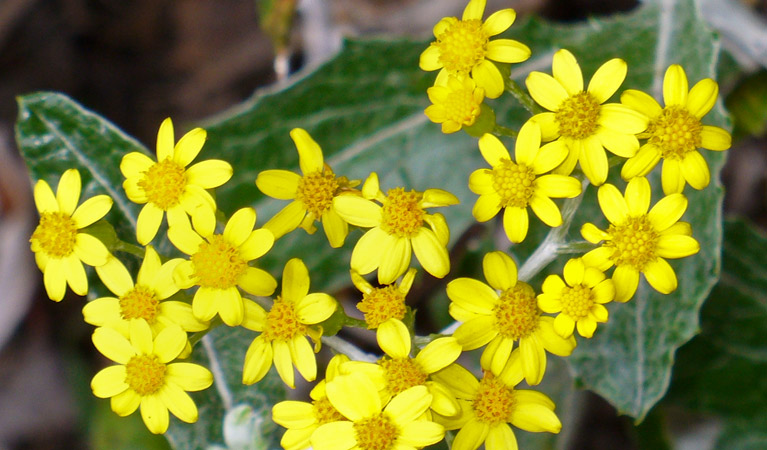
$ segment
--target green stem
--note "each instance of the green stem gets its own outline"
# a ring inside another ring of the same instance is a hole
[[[188,339],[191,346],[194,347],[197,342],[198,342],[206,335],[215,328],[219,326],[223,323],[218,314],[211,322],[208,329],[194,333]]]
[[[344,323],[343,321],[344,326],[348,326],[355,327],[363,329],[367,329],[367,323],[363,320],[358,319],[351,317],[347,315],[344,315]]]
[[[535,102],[529,94],[523,90],[519,84],[514,80],[509,78],[506,81],[505,87],[507,92],[514,96],[525,109],[533,115],[535,115],[544,112]]]
[[[117,240],[113,248],[117,251],[122,251],[131,254],[140,258],[144,258],[145,254],[145,250],[138,246],[122,241],[123,240]]]
[[[519,133],[515,130],[499,125],[496,124],[493,130],[493,134],[500,136],[506,136],[514,138],[516,138],[518,134]]]

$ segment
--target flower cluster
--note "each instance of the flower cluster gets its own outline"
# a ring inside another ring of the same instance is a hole
[[[532,53],[526,45],[510,39],[492,39],[512,26],[516,12],[506,8],[483,19],[486,0],[470,0],[461,18],[447,17],[434,26],[435,41],[421,54],[420,68],[438,73],[427,94],[432,103],[424,113],[447,134],[462,130],[478,138],[477,149],[487,165],[463,174],[470,190],[478,196],[470,212],[477,222],[488,223],[503,211],[501,224],[509,245],[483,255],[483,280],[462,275],[446,281],[447,311],[456,323],[439,333],[418,337],[407,296],[419,296],[416,264],[435,279],[451,274],[450,230],[446,216],[431,209],[458,205],[458,197],[434,186],[382,188],[377,172],[359,174],[362,182],[339,175],[326,163],[321,147],[303,128],[291,130],[299,172],[266,167],[252,181],[265,196],[290,202],[257,229],[257,211],[246,204],[228,216],[218,209],[213,191],[231,179],[234,168],[220,159],[193,163],[205,145],[206,131],[196,127],[176,142],[170,118],[160,125],[155,159],[141,152],[125,154],[120,165],[126,197],[142,207],[135,224],[135,244],[102,237],[95,224],[107,216],[114,200],[99,194],[80,203],[81,179],[76,168],[62,173],[55,195],[47,181],[37,181],[33,193],[41,219],[30,240],[49,298],[62,301],[68,285],[76,295],[89,293],[88,265],[112,294],[89,301],[82,310],[85,321],[94,326],[94,346],[115,364],[98,371],[90,383],[95,396],[110,399],[113,411],[122,417],[138,410],[151,433],[165,433],[169,426],[169,412],[185,422],[197,421],[198,409],[187,392],[209,388],[214,374],[190,358],[194,345],[215,327],[241,327],[253,333],[242,363],[242,383],[249,385],[264,379],[272,369],[287,387],[296,388],[296,371],[306,382],[316,381],[321,343],[341,353],[334,355],[306,402],[291,400],[273,405],[272,420],[287,429],[280,442],[285,449],[380,450],[421,449],[451,436],[453,450],[516,448],[515,429],[558,434],[562,426],[550,397],[519,385],[537,386],[545,377],[549,355],[569,357],[580,339],[599,336],[598,325],[609,321],[607,304],[632,300],[643,277],[660,294],[672,293],[679,283],[670,260],[692,256],[701,248],[690,223],[682,220],[687,210],[686,184],[700,191],[712,178],[699,149],[726,150],[732,141],[727,131],[701,122],[717,101],[718,87],[712,79],[701,80],[690,89],[682,66],[670,65],[663,81],[663,107],[647,94],[630,88],[610,103],[627,77],[628,64],[617,57],[600,65],[585,88],[582,71],[573,53],[562,48],[553,55],[551,73],[533,72],[526,77],[527,94],[509,77],[509,64],[525,61]],[[349,282],[361,292],[356,318],[331,295],[314,290],[308,264],[294,255],[277,269],[267,256],[279,240],[300,228],[313,235],[320,221],[325,235],[320,245],[347,249]],[[605,220],[583,223],[579,231],[586,241],[571,247],[561,273],[549,273],[539,287],[517,269],[513,245],[528,240],[531,222],[565,230],[573,220],[572,212],[588,190],[594,191]],[[487,102],[507,94],[526,99],[532,115],[516,131],[495,124],[496,114]],[[377,341],[380,353],[370,358],[333,335],[345,326],[356,326]],[[654,203],[650,174],[661,160],[662,197]],[[482,349],[476,375],[463,365],[462,353]],[[625,189],[607,182],[611,167],[620,165]],[[503,139],[515,136],[513,157]],[[280,289],[273,273],[281,269]]]

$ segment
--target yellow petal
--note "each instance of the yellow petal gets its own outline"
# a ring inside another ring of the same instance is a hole
[[[661,231],[665,230],[679,220],[682,216],[687,208],[688,202],[686,198],[681,194],[671,194],[661,199],[648,213],[648,218],[656,229],[656,230]]]
[[[37,181],[34,187],[34,199],[38,213],[55,212],[59,212],[59,206],[55,196],[52,190],[46,181],[41,179]]]
[[[333,406],[344,416],[353,421],[358,421],[363,418],[370,417],[381,412],[382,406],[378,391],[370,379],[361,373],[357,372],[353,372],[348,375],[337,376],[332,382],[326,385],[327,396]]]
[[[632,298],[636,291],[639,281],[639,272],[631,266],[625,265],[617,266],[613,274],[612,279],[614,283],[616,292],[615,301],[620,302],[626,302]]]
[[[197,421],[198,417],[198,411],[196,405],[189,395],[175,384],[166,384],[158,393],[159,398],[166,406],[170,412],[182,421],[188,423],[193,423]]]
[[[323,227],[323,229],[332,248],[340,248],[344,243],[345,239],[348,234],[348,223],[338,214],[334,208],[331,208],[323,214],[321,219]]]
[[[280,377],[285,384],[291,388],[295,388],[295,377],[290,349],[288,342],[279,340],[272,341],[274,365]]]
[[[473,319],[465,323],[461,324],[455,332],[454,336],[465,351],[478,348],[486,344],[496,336],[498,332],[495,328],[495,318],[488,316],[478,316]]]
[[[482,31],[488,36],[494,36],[507,30],[514,22],[516,17],[516,13],[513,9],[507,8],[492,13],[485,21],[482,26]]]
[[[374,227],[381,223],[381,207],[370,200],[361,197],[349,195],[335,197],[333,200],[333,207],[340,216],[349,223],[355,225],[362,227]]]
[[[453,336],[438,338],[426,345],[418,354],[415,359],[418,364],[426,373],[430,374],[440,370],[455,362],[462,352],[462,347]]]
[[[175,146],[173,158],[175,162],[184,167],[193,161],[197,157],[203,146],[207,137],[207,134],[205,130],[201,128],[195,128],[184,134]]]
[[[706,115],[713,107],[718,96],[718,84],[710,78],[706,78],[701,80],[693,86],[689,93],[686,108],[688,111],[699,119]]]
[[[233,168],[228,162],[220,160],[206,160],[193,165],[185,171],[187,183],[197,185],[205,189],[212,189],[221,186],[231,179],[233,172]]]
[[[472,209],[472,216],[480,223],[488,221],[497,215],[501,208],[501,198],[495,191],[490,193],[480,195],[476,201]]]
[[[427,71],[432,71],[437,70],[443,67],[442,63],[439,61],[440,53],[439,47],[433,45],[429,45],[421,54],[419,60],[419,66],[422,70]]]
[[[79,172],[75,169],[68,169],[62,174],[57,187],[56,198],[59,206],[59,210],[65,214],[71,216],[74,212],[79,201],[81,190],[81,180]]]
[[[380,255],[380,265],[378,269],[378,280],[380,284],[391,284],[408,269],[410,263],[413,250],[410,239],[403,237],[396,237],[389,239],[386,246],[379,249]],[[428,230],[422,229],[418,235],[428,232],[434,234]],[[422,263],[427,271],[429,269]],[[436,242],[436,235],[434,239]]]
[[[516,285],[518,278],[517,266],[511,257],[500,251],[494,251],[486,254],[483,259],[483,272],[490,286],[497,290],[504,291],[513,287]],[[491,299],[490,303],[487,303],[487,308],[492,309],[497,300],[497,295],[493,292],[491,296],[487,297]],[[487,288],[487,286],[480,283],[483,287]]]
[[[503,77],[497,67],[490,61],[485,59],[472,69],[471,74],[477,85],[485,90],[485,94],[487,98],[492,99],[499,98],[504,91],[504,82]]]
[[[311,137],[306,131],[300,128],[294,128],[290,133],[291,138],[295,144],[299,154],[299,162],[302,173],[306,175],[310,173],[322,171],[324,166],[322,151],[320,147]]]
[[[101,398],[107,398],[115,396],[129,389],[129,385],[125,382],[126,378],[126,369],[124,365],[113,365],[100,370],[93,378],[91,382],[91,388],[95,396]]]
[[[472,418],[459,430],[455,437],[451,446],[452,450],[475,450],[486,440],[490,428],[486,423],[480,422],[476,419]]]
[[[634,110],[643,114],[649,118],[654,118],[660,115],[663,110],[656,100],[649,95],[641,91],[631,89],[627,89],[621,95],[621,103],[629,107]]]
[[[663,235],[658,238],[656,252],[660,257],[674,259],[685,257],[698,253],[700,249],[700,245],[697,240],[690,236],[680,235]]]
[[[136,353],[136,351],[128,340],[116,331],[109,328],[100,327],[93,331],[92,340],[94,345],[98,351],[111,360],[120,364],[126,364]]]
[[[526,85],[531,95],[536,102],[545,108],[550,111],[557,111],[562,102],[569,97],[565,88],[556,80],[550,75],[540,72],[534,71],[529,74],[526,80]]]
[[[173,156],[175,140],[174,137],[174,131],[172,122],[170,118],[166,118],[161,124],[158,132],[156,148],[157,160],[159,163],[167,158],[172,158]]]
[[[588,86],[587,91],[594,96],[597,102],[601,104],[608,100],[618,89],[625,79],[627,72],[627,65],[625,61],[618,58],[614,58],[603,64],[594,74]]]
[[[498,301],[498,295],[495,291],[485,284],[477,280],[470,278],[459,278],[449,282],[446,289],[449,299],[468,311],[478,314],[490,315]],[[513,277],[516,285],[516,270]]]
[[[325,424],[317,428],[311,436],[311,447],[315,450],[348,450],[356,446],[357,442],[356,437],[356,433],[353,427],[354,423],[346,421],[339,421]]]
[[[674,291],[677,287],[677,279],[674,270],[666,260],[662,258],[657,258],[656,260],[649,263],[645,266],[644,271],[645,276],[648,282],[654,289],[663,294],[668,294]]]
[[[664,159],[661,177],[662,185],[664,194],[668,195],[677,193],[682,194],[685,185],[685,181],[681,167],[681,161],[674,159]]]
[[[663,86],[663,93],[665,106],[669,106],[676,105],[684,107],[687,103],[688,89],[688,81],[683,68],[679,65],[673,63],[667,70],[664,77]]]
[[[167,407],[161,402],[158,396],[154,395],[150,395],[141,397],[141,402],[140,409],[142,418],[149,431],[155,434],[161,434],[166,432],[169,424],[169,416]]]
[[[592,136],[583,141],[583,145],[582,152],[579,158],[580,165],[584,173],[591,183],[598,186],[604,183],[607,178],[609,168],[606,153],[598,137]]]
[[[330,317],[336,309],[337,303],[333,297],[324,293],[312,293],[307,295],[297,302],[296,307],[296,313],[300,322],[304,324],[315,324],[323,321]]]
[[[540,146],[541,140],[541,135],[540,126],[535,121],[526,121],[519,131],[515,145],[515,156],[517,164],[523,164],[529,166],[534,165]]]
[[[410,357],[411,343],[411,338],[410,333],[406,326],[399,320],[388,320],[380,324],[376,333],[376,337],[380,348],[389,356],[395,359],[403,359]]]
[[[289,343],[290,347],[290,351],[297,369],[303,378],[307,381],[313,381],[316,379],[317,365],[315,356],[311,345],[305,336],[295,336]]]
[[[648,180],[643,177],[638,177],[631,180],[627,185],[625,192],[625,202],[627,206],[629,215],[636,216],[647,214],[651,200],[651,188]]]
[[[534,181],[535,190],[546,197],[561,198],[572,198],[577,196],[581,193],[582,187],[581,182],[575,178],[567,176],[555,174],[550,174],[538,178]]]
[[[726,150],[730,148],[732,139],[730,134],[721,128],[713,126],[703,125],[701,132],[701,146],[706,149],[717,151]]]
[[[565,89],[568,95],[574,95],[583,91],[583,79],[581,69],[576,59],[572,53],[565,49],[561,49],[554,54],[552,62],[552,72],[553,76]]]
[[[266,170],[259,173],[255,182],[260,191],[270,197],[283,200],[290,200],[295,198],[299,181],[301,180],[301,176],[295,173],[283,170]]]
[[[602,128],[597,134],[603,146],[614,154],[624,158],[630,158],[636,155],[639,148],[639,142],[634,134],[623,133],[619,133],[607,128]]]
[[[438,238],[435,233],[428,229],[422,228],[416,235],[412,237],[412,250],[424,269],[433,276],[437,278],[442,278],[447,275],[450,269],[450,259],[446,247]]]
[[[502,63],[518,63],[526,60],[531,56],[531,51],[529,47],[517,41],[509,39],[497,39],[489,42],[487,46],[487,50],[485,56],[488,59]]]
[[[628,207],[625,200],[616,187],[610,184],[605,184],[598,189],[598,201],[601,209],[606,218],[613,224],[621,224],[627,219]]]
[[[352,252],[351,260],[350,264],[352,269],[363,275],[367,274],[379,267],[381,260],[381,249],[392,247],[396,237],[388,234],[378,227],[368,231],[359,239]]]
[[[481,20],[485,9],[486,4],[486,0],[470,0],[463,12],[462,19],[463,21],[472,20]]]
[[[551,227],[559,227],[562,223],[562,217],[559,209],[555,203],[548,197],[536,192],[530,200],[530,207],[543,223]]]
[[[485,444],[487,449],[498,450],[517,450],[518,446],[516,438],[511,428],[507,424],[503,423],[491,428],[486,439]]]
[[[266,342],[262,334],[252,342],[247,351],[245,356],[242,380],[244,384],[249,385],[258,382],[265,376],[272,364],[273,356],[273,352],[271,343]]]
[[[163,211],[153,203],[147,203],[139,213],[137,221],[137,239],[140,245],[146,245],[154,239],[162,221],[163,215]]]
[[[707,163],[700,153],[696,151],[692,151],[687,153],[681,163],[681,170],[685,179],[694,189],[701,190],[708,186],[710,179],[710,173]]]
[[[646,144],[641,147],[634,157],[632,157],[625,162],[621,170],[621,175],[624,180],[629,180],[635,177],[642,176],[646,176],[657,164],[661,158],[661,153],[657,146],[650,144]]]
[[[264,224],[263,228],[272,232],[275,239],[278,239],[288,233],[296,229],[304,218],[306,214],[306,210],[301,202],[293,201],[281,210]]]
[[[506,207],[504,212],[503,221],[504,229],[509,240],[514,243],[519,243],[523,241],[527,234],[529,224],[529,220],[527,210],[524,208],[512,207]]]

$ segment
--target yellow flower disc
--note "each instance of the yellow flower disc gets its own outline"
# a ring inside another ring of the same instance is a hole
[[[450,18],[450,25],[440,34],[432,45],[436,45],[440,49],[439,61],[449,72],[469,73],[474,67],[485,59],[489,37],[482,32],[482,20],[476,19],[463,21],[456,18]]]
[[[595,303],[593,293],[591,289],[582,285],[578,285],[571,287],[564,287],[561,294],[562,312],[576,321],[587,316]]]
[[[660,150],[663,158],[682,160],[687,153],[694,151],[701,146],[702,140],[701,136],[702,126],[699,119],[683,108],[676,106],[670,106],[663,109],[660,115],[649,124],[647,132],[650,136],[648,142],[657,146]]]
[[[203,242],[196,253],[190,258],[194,266],[194,275],[199,281],[199,286],[220,289],[225,289],[236,286],[241,276],[247,269],[247,264],[240,256],[239,250],[228,242],[222,235],[211,235],[207,242]]]
[[[151,166],[144,174],[143,178],[138,182],[138,186],[144,190],[149,201],[161,209],[166,210],[178,204],[180,198],[186,187],[185,168],[169,158],[166,159]]]
[[[594,134],[597,128],[600,114],[600,104],[590,93],[583,91],[565,99],[560,105],[558,109],[555,113],[556,122],[558,123],[560,135],[565,137],[579,140],[584,139]]]
[[[125,381],[131,389],[141,396],[147,396],[153,394],[159,390],[165,384],[166,365],[159,362],[157,356],[153,355],[136,355],[131,358],[125,366],[126,370],[126,377]]]
[[[605,246],[615,248],[611,257],[616,266],[629,265],[641,272],[647,263],[654,261],[657,257],[656,252],[657,242],[659,235],[645,214],[638,217],[628,217],[627,221],[620,225],[610,225],[606,232],[612,236],[612,240],[606,241]]]
[[[314,415],[316,418],[319,425],[343,420],[347,419],[334,408],[327,397],[320,398],[322,399],[312,401]]]
[[[496,321],[496,326],[503,337],[514,339],[518,339],[527,336],[538,328],[539,322],[540,311],[537,305],[537,300],[534,292],[530,286],[520,282],[513,287],[504,291],[501,295],[498,303],[493,310]]]
[[[335,176],[332,172],[323,173],[318,171],[303,176],[299,181],[295,198],[303,204],[307,210],[316,217],[321,217],[323,213],[330,209],[334,197],[339,187],[339,183]]]
[[[158,311],[159,301],[156,296],[155,291],[143,286],[138,285],[119,298],[119,302],[122,318],[126,320],[140,318],[145,319],[150,325],[155,322]]]
[[[398,394],[412,387],[424,384],[427,380],[428,376],[420,367],[416,361],[410,358],[401,358],[396,359],[391,359],[381,360],[379,363],[385,371],[385,375],[387,386],[392,395]]]
[[[381,228],[388,233],[394,235],[401,237],[410,237],[416,233],[421,227],[423,223],[424,209],[418,204],[421,199],[421,194],[412,190],[406,193],[402,187],[388,190],[387,196],[383,203]]]
[[[269,342],[274,340],[289,341],[293,339],[294,336],[306,334],[306,326],[300,322],[296,313],[293,303],[284,301],[278,296],[267,316],[266,321],[266,326],[263,332],[264,338]]]
[[[508,387],[495,377],[490,372],[486,372],[485,376],[480,382],[478,390],[472,406],[478,420],[491,426],[496,424],[507,423],[515,405],[515,401],[512,389]]]
[[[387,417],[383,413],[375,416],[355,422],[353,426],[356,435],[357,447],[363,450],[390,450],[398,437],[399,431],[394,423]]]
[[[43,252],[50,257],[61,258],[68,256],[73,252],[76,240],[77,232],[77,227],[73,219],[67,214],[60,212],[41,213],[40,222],[31,236],[30,240],[37,240]]]
[[[533,184],[535,180],[535,174],[532,168],[524,164],[517,164],[507,159],[502,159],[500,163],[492,169],[493,189],[502,197],[502,207],[513,207],[526,208],[534,193]]]
[[[365,320],[369,329],[377,328],[382,323],[392,318],[401,319],[405,316],[406,311],[405,300],[405,296],[394,284],[382,287],[374,288],[367,294],[363,294],[363,299],[357,306],[358,310],[364,313]]]

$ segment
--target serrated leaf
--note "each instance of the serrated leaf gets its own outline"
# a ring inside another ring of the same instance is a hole
[[[767,248],[767,237],[743,221],[732,220],[725,223],[722,269],[722,277],[701,310],[701,334],[679,350],[668,400],[672,403],[682,405],[696,413],[715,414],[725,421],[726,429],[720,438],[720,448],[761,448],[756,443],[766,443],[767,406],[763,400],[767,394],[767,343],[764,338],[767,333],[767,265],[763,259]]]

